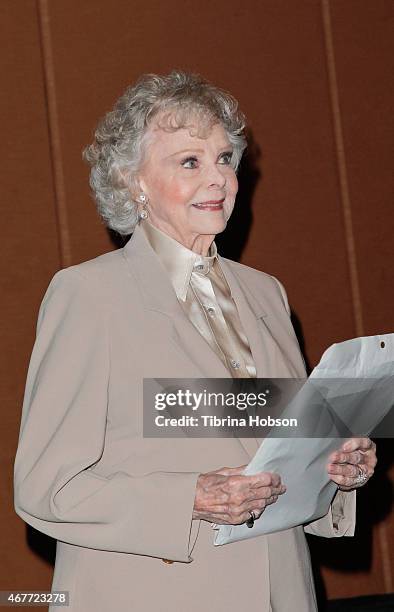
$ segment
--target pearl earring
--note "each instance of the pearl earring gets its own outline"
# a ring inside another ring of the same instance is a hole
[[[142,208],[139,213],[139,219],[144,220],[148,218],[149,214],[147,208],[146,210],[147,199],[146,195],[143,193],[141,193],[138,198],[138,199],[142,204]]]

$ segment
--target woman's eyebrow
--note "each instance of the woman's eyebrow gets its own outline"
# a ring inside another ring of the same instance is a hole
[[[167,157],[171,157],[184,153],[204,153],[205,151],[204,149],[198,148],[189,148],[177,151]],[[231,144],[227,144],[220,148],[218,154],[222,153],[223,152],[232,152],[233,148]]]
[[[167,157],[171,157],[179,154],[186,153],[196,153],[196,152],[200,153],[204,153],[204,149],[196,148],[187,148],[189,149],[185,149],[177,151]]]

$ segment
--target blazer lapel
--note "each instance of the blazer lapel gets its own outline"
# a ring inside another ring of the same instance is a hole
[[[123,249],[126,259],[138,286],[146,309],[154,313],[158,313],[165,316],[168,320],[171,339],[177,346],[184,358],[191,361],[195,378],[232,378],[230,374],[220,359],[190,321],[178,302],[176,295],[164,269],[161,265],[160,260],[149,244],[139,226],[137,225],[132,236]],[[236,279],[232,277],[230,287],[236,294],[241,307],[240,317],[243,324],[246,318],[245,334],[249,337],[252,326],[247,306],[242,303],[242,293],[238,286]],[[255,438],[237,438],[251,458],[255,453],[258,447],[258,443]],[[254,334],[254,342],[255,346],[253,354],[258,352],[257,334]]]
[[[232,294],[237,306],[241,321],[248,339],[255,364],[257,374],[257,378],[282,378],[303,377],[305,373],[299,348],[290,321],[288,325],[288,333],[284,332],[284,322],[271,314],[269,315],[264,304],[264,296],[256,298],[251,287],[238,275],[234,271],[231,261],[220,257],[220,262],[230,286]]]
[[[124,248],[124,252],[140,290],[146,309],[166,316],[169,321],[169,327],[172,339],[183,353],[185,358],[192,361],[196,369],[195,376],[203,378],[227,378],[231,376],[220,359],[190,321],[180,305],[167,274],[158,257],[149,244],[138,224],[131,238]]]

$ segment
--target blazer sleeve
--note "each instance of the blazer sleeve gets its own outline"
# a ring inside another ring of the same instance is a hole
[[[356,490],[347,492],[338,490],[330,506],[328,513],[324,516],[304,526],[304,531],[317,536],[330,538],[331,537],[354,536],[356,520]]]
[[[94,466],[101,458],[106,442],[106,433],[110,368],[108,317],[106,305],[98,284],[72,266],[55,274],[48,287],[39,310],[36,338],[28,370],[23,406],[19,439],[14,468],[14,501],[17,514],[36,529],[64,542],[95,549],[139,554],[185,562],[193,560],[190,555],[197,527],[192,519],[196,483],[199,473],[189,472],[155,472],[137,476],[121,470],[114,470],[107,478],[94,472]]]

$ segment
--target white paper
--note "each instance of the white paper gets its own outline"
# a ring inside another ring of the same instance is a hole
[[[330,437],[331,424],[327,423],[328,429],[322,437],[300,438],[275,438],[275,429],[273,428],[245,470],[244,474],[253,474],[263,471],[279,473],[288,490],[275,503],[267,507],[251,529],[243,525],[213,525],[216,531],[214,545],[220,545],[283,530],[310,522],[326,515],[338,486],[330,480],[326,470],[329,455],[340,447],[346,438]],[[300,418],[314,418],[307,400],[313,384],[319,383],[324,379],[336,379],[335,384],[329,383],[326,397],[343,424],[348,424],[353,431],[362,431],[366,436],[378,425],[394,405],[393,377],[394,373],[394,334],[357,338],[333,345],[327,349],[306,384],[310,386],[302,390],[286,409]],[[349,393],[349,385],[341,384],[341,379],[357,378],[356,393]],[[318,406],[314,405],[319,415]]]

